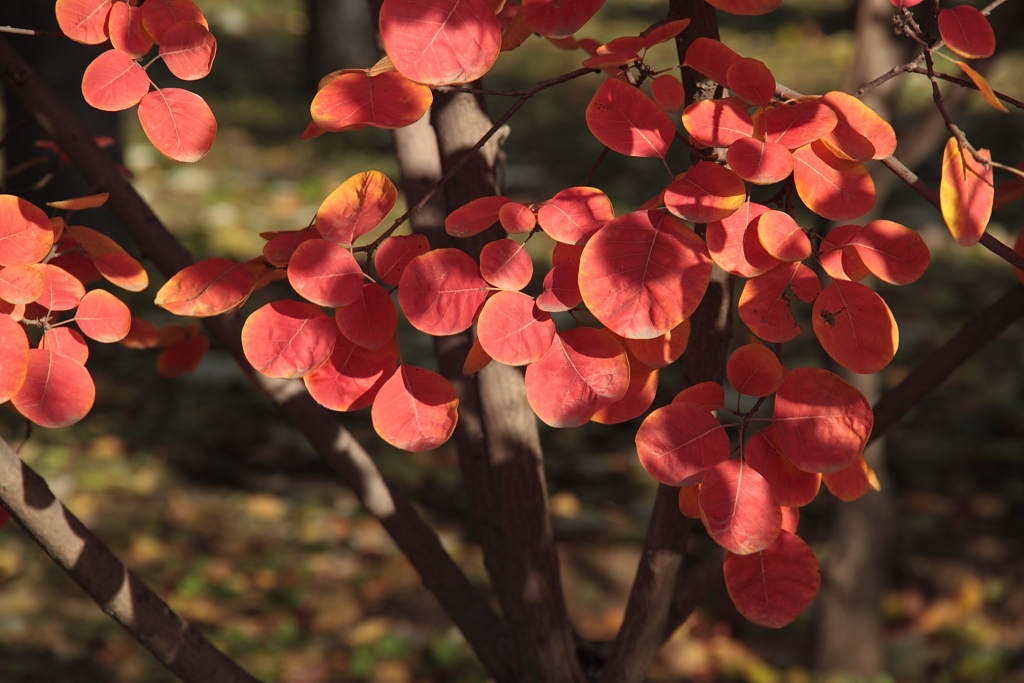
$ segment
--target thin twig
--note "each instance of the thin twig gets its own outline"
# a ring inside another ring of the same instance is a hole
[[[36,30],[19,28],[7,25],[3,26],[0,26],[0,33],[4,33],[18,35],[42,37],[57,38],[63,38],[67,37],[61,32],[41,31]]]
[[[962,87],[975,90],[979,90],[978,86],[971,80],[961,78],[942,72],[937,71],[930,75],[935,77],[955,84]],[[1001,92],[993,90],[993,94],[999,99],[1017,108],[1024,109],[1024,102],[1020,101]],[[929,76],[928,70],[919,66],[917,63],[913,65],[907,65],[906,72]],[[859,96],[860,91],[854,95]]]

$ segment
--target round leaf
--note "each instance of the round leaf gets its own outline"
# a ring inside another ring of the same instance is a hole
[[[335,314],[335,321],[345,337],[360,346],[370,349],[376,349],[392,341],[397,329],[397,312],[390,295],[380,286],[373,282],[362,285],[359,297],[351,303],[337,308]]]
[[[802,330],[797,324],[789,305],[791,292],[804,301],[813,301],[821,289],[820,282],[814,273],[802,263],[784,263],[769,271],[746,282],[740,296],[738,311],[740,318],[754,334],[765,341],[781,343],[795,338]]]
[[[937,23],[940,35],[947,47],[956,54],[966,59],[984,59],[993,55],[996,47],[996,40],[991,24],[981,11],[968,5],[956,5],[939,11]]]
[[[679,325],[662,335],[651,339],[627,339],[626,344],[628,349],[637,360],[651,368],[663,368],[674,362],[680,358],[688,345],[690,326],[689,320],[685,320]]]
[[[897,141],[895,133],[890,124],[883,119],[860,100],[840,91],[832,91],[822,97],[822,102],[836,113],[838,122],[834,130],[824,137],[823,141],[831,147],[839,149],[853,160],[862,161],[869,159],[884,159],[892,155],[896,148]]]
[[[683,486],[698,482],[708,469],[727,459],[729,455],[729,439],[724,428],[706,406],[681,401],[655,410],[643,421],[636,434],[635,440],[638,456],[643,467],[658,481],[669,486]]]
[[[589,187],[571,187],[560,191],[552,199],[541,206],[537,214],[538,222],[545,233],[558,242],[571,245],[583,245],[596,231],[615,218],[613,207],[609,198],[600,189]]]
[[[699,161],[669,185],[664,192],[664,199],[667,209],[675,216],[696,223],[705,223],[724,220],[744,204],[746,197],[746,187],[743,181],[735,172],[716,163],[708,161]]]
[[[597,140],[614,151],[628,156],[664,158],[674,138],[675,128],[667,114],[640,89],[614,78],[609,78],[603,82],[591,100],[586,110],[586,122],[589,129]]]
[[[75,314],[75,322],[84,335],[96,341],[107,343],[112,343],[122,340],[129,332],[131,325],[131,312],[123,302],[112,294],[104,290],[90,290],[82,299]]]
[[[659,374],[658,370],[642,363],[634,357],[626,346],[626,352],[629,363],[629,383],[625,395],[618,400],[597,410],[590,420],[602,424],[617,424],[631,420],[641,415],[650,408],[656,396]]]
[[[314,239],[304,242],[295,249],[287,268],[288,281],[299,295],[320,306],[331,307],[344,306],[355,301],[360,297],[364,278],[361,268],[350,251],[345,247],[332,241]]]
[[[787,531],[781,531],[775,542],[763,551],[750,555],[727,554],[723,567],[727,591],[740,613],[753,623],[773,628],[780,628],[794,621],[813,600],[820,586],[820,574],[817,561],[811,549],[798,537]]]
[[[480,258],[480,273],[491,284],[500,289],[515,291],[520,290],[530,282],[533,274],[533,262],[530,256],[525,250],[523,245],[508,239],[501,239],[486,244],[481,251]]]
[[[44,292],[44,278],[41,271],[35,265],[23,264],[16,264],[3,268],[0,272],[0,299],[11,304],[25,304],[35,302]]]
[[[383,174],[376,171],[366,171],[350,177],[331,193],[320,206],[317,212],[315,226],[317,230],[324,238],[333,242],[351,245],[361,236],[371,231],[384,220],[394,207],[397,200],[397,187]]]
[[[138,116],[144,132],[157,150],[173,160],[183,162],[195,162],[202,158],[212,146],[217,133],[217,122],[210,108],[200,96],[185,90],[174,88],[165,88],[147,93],[139,103]]]
[[[714,100],[703,100],[687,106],[682,115],[682,122],[686,130],[693,139],[705,147],[727,147],[738,140],[753,135],[753,121],[742,106],[731,100]]]
[[[87,362],[89,355],[88,345],[82,335],[69,327],[54,327],[45,331],[37,348],[50,350],[57,354],[69,357],[76,362],[83,365]]]
[[[914,282],[925,272],[930,260],[929,249],[919,234],[903,225],[888,220],[878,219],[870,222],[856,231],[849,243],[867,269],[878,278],[891,284],[904,285]]]
[[[867,374],[879,371],[891,361],[898,347],[899,335],[896,323],[889,308],[877,293],[861,283],[835,280],[818,295],[812,313],[812,325],[821,345],[831,358],[844,367],[858,373]]]
[[[762,551],[775,541],[781,531],[782,511],[772,492],[770,485],[758,472],[740,460],[725,460],[708,469],[702,480],[698,499],[702,521],[710,536],[720,545],[732,553],[746,555]]]
[[[255,280],[251,272],[243,264],[227,259],[205,259],[187,267],[175,275],[157,292],[155,303],[174,314],[195,317],[208,317],[218,315],[240,306],[253,291]]]
[[[511,200],[504,196],[485,196],[470,201],[450,213],[445,220],[445,230],[451,236],[464,238],[473,236],[483,232],[499,221],[500,209]]]
[[[379,390],[387,379],[393,375],[398,363],[398,346],[393,340],[375,349],[364,348],[353,343],[338,331],[335,346],[328,361],[302,378],[312,398],[318,403],[331,410],[346,412],[362,409],[372,404]]]
[[[604,0],[524,0],[522,14],[525,25],[532,31],[544,36],[559,38],[570,36],[585,25],[605,2]]]
[[[729,148],[726,157],[730,167],[738,175],[749,182],[760,185],[772,184],[786,179],[793,172],[794,164],[791,152],[784,146],[778,143],[766,142],[746,137],[737,139]]]
[[[188,21],[183,21],[173,25],[166,30],[160,43],[159,54],[172,74],[183,80],[189,81],[201,79],[210,73],[217,49],[217,41],[204,24]]]
[[[153,45],[152,39],[143,28],[141,7],[132,6],[125,2],[114,2],[110,10],[108,25],[109,36],[112,46],[129,54],[132,58],[137,59],[142,57],[149,52]]]
[[[127,53],[117,49],[112,49],[99,54],[85,69],[82,79],[82,92],[85,100],[90,106],[105,111],[120,111],[136,105],[150,89],[150,80],[145,70]]]
[[[57,22],[60,29],[68,38],[77,42],[90,45],[104,43],[107,38],[107,22],[114,0],[57,0],[55,8]]]
[[[748,102],[761,106],[767,106],[775,96],[776,84],[773,74],[765,64],[757,59],[741,57],[733,61],[729,66],[726,72],[726,78],[728,87],[732,92]]]
[[[25,418],[42,427],[53,428],[66,427],[79,421],[90,411],[95,399],[95,385],[87,369],[71,358],[45,349],[29,349],[26,377],[19,390],[11,397],[11,403]]]
[[[39,264],[35,267],[40,271],[44,279],[44,287],[42,295],[37,299],[36,304],[49,311],[64,311],[71,310],[77,307],[85,294],[85,288],[79,280],[59,267],[48,264]]]
[[[345,72],[320,88],[312,101],[310,109],[313,123],[322,130],[336,132],[368,126],[389,129],[401,128],[416,122],[423,116],[432,103],[432,92],[428,87],[414,82],[397,72],[390,71],[372,75],[365,69]]]
[[[776,448],[773,442],[775,435],[774,427],[770,425],[751,436],[744,449],[744,461],[753,469],[760,473],[770,485],[776,500],[780,505],[790,507],[802,507],[809,504],[816,496],[820,487],[821,475],[816,472],[805,472],[798,469]]]
[[[374,254],[374,266],[381,281],[388,285],[397,286],[404,271],[410,261],[417,256],[427,253],[430,248],[429,242],[426,236],[417,234],[413,235],[390,236],[381,243]]]
[[[337,328],[333,320],[329,318],[316,306],[302,302],[284,300],[268,303],[250,315],[243,326],[241,337],[242,347],[247,359],[257,371],[274,378],[286,378],[302,377],[326,362],[333,351],[337,334]]]
[[[489,298],[481,310],[478,322],[478,340],[483,350],[492,358],[508,365],[525,365],[539,360],[549,349],[555,336],[556,327],[549,314],[537,309],[532,298],[519,292],[502,291]]]
[[[1,194],[0,199],[0,266],[7,266],[15,264],[34,264],[42,260],[49,252],[54,242],[54,234],[46,214],[32,203],[13,195]]]
[[[375,430],[386,442],[400,449],[417,452],[433,449],[445,443],[453,432],[457,422],[457,409],[459,400],[453,387],[444,377],[425,369],[402,364],[381,387],[374,400],[371,412],[371,418]]]
[[[816,142],[794,151],[794,179],[797,193],[808,208],[822,217],[838,221],[849,220],[861,216],[873,207],[875,200],[875,187],[870,175],[862,163],[838,158],[822,143]]]
[[[29,342],[23,327],[8,315],[0,313],[0,404],[8,401],[21,387],[27,375],[29,358]]]
[[[142,5],[142,21],[146,32],[158,44],[162,42],[167,31],[177,24],[183,22],[196,22],[208,28],[208,22],[200,10],[192,0],[147,0]]]
[[[726,374],[730,383],[737,392],[743,395],[760,397],[769,395],[777,389],[784,375],[784,368],[775,354],[762,344],[755,342],[738,347],[731,355],[726,366]]]
[[[460,250],[448,248],[435,250],[412,259],[407,266],[401,278],[398,293],[399,305],[411,324],[422,332],[436,336],[456,334],[469,328],[487,297],[490,287],[480,275],[476,262],[468,255]]]
[[[725,399],[723,386],[716,382],[707,381],[692,385],[679,392],[672,400],[672,404],[682,403],[700,406],[707,410],[713,411],[724,407]]]
[[[735,212],[723,220],[710,223],[706,226],[706,242],[710,255],[717,265],[731,274],[747,278],[751,278],[766,272],[780,264],[779,260],[771,256],[761,244],[757,234],[756,219],[770,209],[765,206],[755,203],[745,202]]]
[[[802,101],[800,102],[781,105],[764,110],[759,122],[765,141],[780,144],[791,150],[810,144],[831,132],[838,123],[838,118],[832,109],[819,101]]]
[[[755,222],[758,239],[765,250],[774,258],[784,262],[801,261],[811,255],[811,244],[807,235],[790,215],[781,211],[769,210],[758,217]]]

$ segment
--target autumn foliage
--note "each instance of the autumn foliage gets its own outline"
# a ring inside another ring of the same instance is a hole
[[[670,177],[643,206],[616,207],[600,187],[576,186],[529,198],[483,197],[450,213],[444,227],[453,238],[470,238],[500,225],[506,235],[488,242],[477,258],[458,248],[433,248],[424,235],[395,234],[404,217],[368,241],[396,208],[399,194],[393,181],[374,169],[353,175],[325,199],[309,226],[266,234],[263,253],[244,263],[214,257],[175,274],[158,292],[155,303],[178,316],[210,317],[236,310],[258,289],[285,278],[297,297],[283,295],[248,314],[240,343],[254,369],[273,378],[301,378],[315,401],[337,412],[369,408],[374,429],[388,444],[413,452],[437,448],[450,439],[458,421],[459,396],[447,378],[404,361],[396,333],[400,315],[426,335],[443,336],[474,330],[476,342],[464,365],[469,375],[491,362],[524,367],[527,399],[540,421],[557,428],[641,419],[634,439],[639,462],[656,481],[679,489],[680,511],[699,520],[727,553],[724,569],[727,590],[741,613],[756,623],[778,628],[794,620],[814,598],[820,581],[815,555],[796,533],[797,509],[812,502],[822,485],[845,501],[879,487],[862,454],[874,427],[869,400],[836,373],[815,367],[794,367],[784,343],[811,335],[835,364],[855,373],[876,373],[891,362],[899,347],[898,323],[871,281],[910,285],[928,268],[929,251],[915,229],[886,219],[865,219],[877,200],[869,165],[890,157],[898,145],[893,128],[858,99],[840,91],[797,97],[778,85],[769,66],[705,37],[691,43],[682,64],[719,84],[718,97],[687,103],[676,72],[655,73],[645,60],[649,51],[666,50],[690,20],[673,21],[601,44],[575,35],[601,6],[601,0],[525,0],[496,14],[488,0],[384,0],[379,27],[387,57],[371,69],[343,69],[322,78],[304,137],[369,127],[396,128],[416,122],[429,109],[435,88],[469,83],[485,75],[505,49],[514,49],[536,34],[579,54],[581,65],[602,74],[579,121],[609,151],[666,167]],[[59,428],[86,415],[94,399],[84,339],[163,349],[157,367],[169,376],[194,368],[208,344],[192,327],[170,326],[160,330],[131,317],[123,303],[104,290],[85,290],[100,278],[135,292],[147,286],[143,267],[112,241],[84,227],[72,226],[13,196],[0,196],[0,397],[36,424]],[[217,49],[204,18],[190,0],[57,0],[61,30],[78,42],[113,44],[87,68],[82,91],[93,106],[115,111],[139,104],[139,121],[157,149],[178,161],[196,161],[210,148],[217,125],[199,96],[177,88],[155,88],[140,60],[153,48],[178,79],[193,80],[207,75]],[[729,391],[714,382],[690,386],[653,411],[660,371],[684,355],[692,317],[717,267],[741,283],[737,314],[746,328],[725,367]],[[994,202],[991,156],[953,137],[944,150],[941,209],[954,239],[968,247],[982,238]],[[949,50],[964,60],[988,57],[995,51],[991,28],[981,12],[963,5],[941,10],[936,25]],[[780,2],[718,1],[709,3],[726,12],[754,15],[773,11]],[[1000,104],[979,74],[957,60],[993,107]],[[681,146],[691,154],[689,168],[671,169],[668,152]],[[542,258],[525,246],[543,233],[555,244]],[[822,235],[812,227],[827,220],[837,225]],[[43,329],[31,344],[25,324]]]

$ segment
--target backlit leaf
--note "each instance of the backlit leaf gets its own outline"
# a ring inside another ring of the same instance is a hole
[[[682,123],[689,135],[702,146],[709,147],[727,147],[739,139],[753,136],[753,121],[742,106],[731,100],[703,100],[687,106],[682,115]]]
[[[27,375],[29,358],[29,342],[23,327],[8,315],[0,313],[0,404],[8,401],[21,387]]]
[[[263,249],[262,254],[267,263],[273,266],[286,266],[295,250],[302,242],[319,237],[320,233],[311,227],[300,230],[284,231],[272,233],[262,233],[261,236],[268,240]]]
[[[625,349],[629,363],[629,383],[625,395],[618,400],[597,410],[592,417],[592,421],[601,424],[619,424],[640,416],[652,405],[657,392],[659,373],[657,369],[647,366],[634,357],[626,345]]]
[[[430,247],[427,237],[423,235],[394,235],[389,237],[382,242],[374,254],[374,265],[379,277],[382,282],[393,286],[398,285],[402,274],[410,261],[414,258],[429,251]]]
[[[727,86],[726,74],[729,67],[740,56],[720,41],[704,37],[698,37],[687,50],[683,65],[691,68],[723,86]],[[689,125],[686,130],[690,130]]]
[[[758,239],[765,250],[774,258],[785,262],[802,261],[811,255],[811,244],[807,235],[790,215],[782,211],[770,210],[758,216],[755,223]]]
[[[589,187],[571,187],[560,191],[550,200],[542,205],[537,212],[537,220],[544,232],[558,242],[573,245],[583,245],[598,230],[615,217],[613,206],[609,198],[600,189]]]
[[[537,309],[532,298],[519,292],[502,291],[489,298],[481,310],[478,322],[477,336],[483,350],[492,358],[508,365],[519,366],[537,361],[547,352],[552,343],[556,330],[554,322],[549,314]]]
[[[367,126],[392,129],[408,126],[423,117],[432,102],[432,92],[428,87],[415,82],[396,72],[385,72],[372,76],[364,70],[343,73],[319,89],[311,104],[311,113],[314,124],[330,133],[357,129]]]
[[[601,7],[605,0],[523,0],[523,21],[532,31],[544,36],[559,38],[570,36],[585,25]]]
[[[90,228],[68,224],[65,229],[65,234],[74,240],[93,262],[96,272],[113,284],[129,291],[138,292],[147,288],[149,284],[148,274],[140,262],[130,255],[111,238]]]
[[[361,236],[371,231],[384,220],[394,207],[397,200],[397,188],[385,175],[377,171],[366,171],[350,177],[331,193],[322,203],[317,212],[315,226],[317,230],[324,238],[333,242],[351,245]]]
[[[46,205],[50,207],[62,210],[73,211],[84,210],[92,208],[96,208],[105,204],[109,196],[109,192],[105,192],[90,195],[77,197],[65,200],[47,202]]]
[[[464,362],[462,371],[464,376],[471,376],[488,365],[492,359],[483,349],[478,338],[475,338]]]
[[[427,85],[438,86],[472,82],[488,72],[498,56],[501,46],[501,31],[490,3],[486,0],[429,0],[423,3],[412,0],[384,0],[380,10],[380,34],[385,50],[398,72],[410,80]],[[530,14],[523,17],[529,26]]]
[[[75,314],[74,320],[84,335],[96,341],[107,343],[117,342],[127,336],[131,325],[131,312],[123,302],[112,294],[104,290],[95,289],[87,292],[81,301]]]
[[[796,337],[801,331],[790,308],[791,294],[804,301],[812,302],[821,290],[820,282],[814,272],[800,262],[782,263],[773,269],[746,282],[740,296],[738,311],[740,318],[755,335],[768,342],[786,342]]]
[[[573,247],[576,251],[575,258],[559,262],[553,262],[553,266],[545,276],[542,285],[542,291],[537,298],[537,305],[540,310],[551,312],[557,312],[568,311],[578,305],[583,301],[579,286],[579,260],[582,249],[577,247]],[[554,251],[557,255],[559,246],[570,246],[559,243]]]
[[[792,173],[794,164],[791,152],[784,146],[777,143],[765,142],[748,137],[741,137],[731,144],[727,152],[726,158],[733,171],[743,179],[755,184],[764,185],[782,181]]]
[[[861,454],[855,461],[845,468],[837,472],[826,473],[822,475],[822,481],[830,492],[838,499],[847,502],[859,499],[869,491],[879,491],[881,487],[875,473],[867,464],[865,460]]]
[[[808,505],[817,495],[821,482],[821,475],[816,472],[805,472],[798,469],[778,450],[773,442],[775,435],[773,426],[769,425],[751,437],[744,448],[744,461],[753,469],[760,473],[770,485],[776,500],[781,506],[798,508]]]
[[[776,84],[774,76],[767,66],[759,60],[751,58],[741,57],[731,62],[726,72],[726,83],[728,87],[734,94],[755,105],[766,106],[770,103],[775,94]]]
[[[955,138],[950,138],[944,150],[940,188],[940,202],[942,214],[947,226],[955,239],[963,246],[972,246],[977,243],[987,226],[991,215],[994,199],[993,167],[986,167],[974,159],[972,155],[961,150]],[[977,151],[983,159],[990,160],[992,156],[988,150],[982,149]]]
[[[79,421],[89,412],[95,400],[95,385],[89,373],[84,366],[71,358],[46,349],[29,349],[28,354],[28,365],[25,379],[19,390],[11,397],[11,403],[25,418],[42,427],[53,428],[66,427]]]
[[[586,109],[586,121],[589,129],[597,140],[614,151],[628,156],[641,157],[658,157],[663,159],[674,138],[675,128],[667,114],[640,89],[614,78],[608,78],[601,84]]]
[[[680,401],[653,411],[643,422],[637,431],[635,439],[638,456],[642,465],[657,481],[670,486],[685,486],[700,481],[708,469],[727,459],[729,455],[729,439],[724,428],[706,406]]]
[[[12,195],[2,194],[0,198],[0,266],[7,266],[15,264],[35,264],[47,255],[54,243],[54,234],[46,214],[40,209],[28,201]]]
[[[812,313],[812,325],[821,345],[831,358],[844,367],[858,373],[866,374],[879,371],[891,361],[898,347],[899,337],[897,325],[889,308],[877,293],[861,283],[835,280],[820,293],[815,301]]]
[[[49,311],[62,311],[71,310],[77,307],[85,293],[84,287],[79,280],[59,267],[48,264],[39,264],[35,267],[40,271],[44,279],[44,287],[43,292],[36,302],[40,306]]]
[[[649,48],[673,39],[684,31],[691,24],[691,19],[685,18],[662,22],[654,27],[643,32],[641,36],[642,44],[643,48]]]
[[[191,81],[203,78],[210,73],[217,49],[217,41],[205,25],[191,21],[182,21],[171,26],[165,31],[160,43],[159,54],[170,72],[182,80]]]
[[[948,48],[956,54],[966,59],[984,59],[993,55],[996,47],[996,40],[991,24],[981,11],[969,5],[956,5],[939,11],[937,22],[940,35]]]
[[[244,324],[241,335],[242,348],[247,359],[257,371],[274,378],[288,378],[301,377],[324,364],[333,352],[337,334],[337,325],[315,305],[303,302],[283,300],[268,303],[250,315]]]
[[[829,133],[823,137],[823,141],[834,149],[839,149],[852,160],[863,161],[869,159],[885,159],[893,154],[897,144],[896,135],[890,124],[883,119],[859,99],[840,91],[832,91],[823,96],[821,101],[834,111],[838,120],[836,127]]]
[[[733,171],[716,163],[708,161],[698,161],[681,176],[676,178],[665,190],[664,199],[667,209],[675,216],[696,223],[706,223],[723,220],[733,213],[746,201],[746,187],[742,179]]]
[[[366,283],[362,285],[359,297],[354,301],[336,309],[335,320],[339,328],[348,339],[360,346],[370,349],[376,349],[392,341],[397,329],[398,315],[390,295],[377,283]]]
[[[155,304],[175,314],[196,317],[210,317],[233,309],[242,304],[251,293],[255,283],[253,275],[240,263],[228,259],[214,258],[200,261],[187,267],[172,277],[156,294]]]
[[[773,417],[774,439],[777,446],[793,465],[806,472],[836,472],[850,465],[862,452],[873,425],[873,413],[867,399],[856,389],[833,373],[819,368],[804,367],[791,370],[783,380],[776,394]]]
[[[499,209],[510,201],[506,196],[487,196],[472,200],[451,212],[445,220],[445,228],[447,233],[455,237],[471,237],[486,230],[499,221]]]
[[[83,44],[100,44],[107,40],[107,22],[114,0],[57,0],[55,7],[56,18],[61,31],[70,39]]]
[[[571,427],[583,425],[601,408],[622,398],[627,392],[629,381],[629,367],[625,351],[612,334],[603,329],[580,327],[557,333],[550,346],[541,358],[527,367],[525,378],[527,399],[533,410],[542,421],[553,427]]]
[[[156,348],[159,346],[159,333],[157,327],[151,322],[145,319],[134,316],[133,315],[128,335],[118,343],[123,347],[132,349],[141,350]]]
[[[688,486],[680,487],[678,497],[678,507],[681,514],[690,519],[700,519],[700,510],[698,501],[700,484],[696,484]]]
[[[483,247],[480,254],[480,273],[491,284],[500,289],[518,291],[529,283],[533,274],[533,262],[530,256],[525,250],[523,245],[509,239],[503,239],[490,242]]]
[[[739,347],[730,355],[726,368],[727,378],[737,393],[748,396],[767,396],[776,391],[786,371],[775,354],[761,343],[753,342]]]
[[[636,359],[649,367],[657,369],[667,366],[680,358],[688,345],[690,326],[689,320],[684,320],[681,324],[660,336],[649,339],[626,339],[626,345],[628,350]]]
[[[398,345],[393,339],[373,350],[355,344],[339,331],[333,351],[328,361],[303,377],[304,384],[314,400],[328,409],[342,412],[358,410],[371,405],[384,382],[393,375],[398,363]]]
[[[668,112],[674,112],[679,110],[685,102],[685,92],[681,83],[677,77],[668,74],[664,74],[655,78],[651,83],[652,96],[654,100],[660,107]]]
[[[770,209],[760,204],[747,202],[743,204],[732,214],[723,220],[710,223],[706,226],[706,243],[710,254],[715,263],[724,270],[740,277],[751,278],[766,272],[780,264],[779,260],[771,256],[761,244],[757,234],[756,219]]]
[[[54,327],[45,331],[43,336],[40,340],[38,348],[49,350],[55,353],[69,357],[78,363],[83,365],[87,362],[89,355],[89,350],[86,342],[82,335],[69,327]]]
[[[765,109],[759,121],[759,126],[763,132],[765,141],[781,144],[792,151],[811,143],[830,133],[838,123],[838,117],[831,108],[819,101],[803,101]]]
[[[490,287],[480,275],[476,262],[468,255],[460,250],[449,248],[434,250],[412,259],[406,267],[399,284],[398,297],[399,305],[412,325],[421,331],[436,336],[456,334],[470,328],[486,298]]]
[[[357,300],[361,294],[364,277],[362,270],[349,249],[332,241],[315,239],[304,242],[296,248],[289,262],[287,269],[288,280],[297,293],[306,299],[321,306],[330,307],[344,306]]]
[[[580,263],[580,291],[590,312],[612,331],[623,337],[640,339],[657,337],[677,326],[692,314],[707,288],[711,272],[711,262],[704,241],[677,219],[659,211],[637,211],[616,218],[592,236],[584,249]]]
[[[508,233],[515,234],[528,233],[537,225],[537,216],[528,206],[517,202],[508,202],[500,207],[498,214],[501,225]]]
[[[433,449],[445,443],[453,432],[458,419],[457,410],[459,399],[452,385],[443,377],[426,369],[402,364],[380,388],[373,403],[370,416],[375,430],[387,443],[404,450],[417,452]]]
[[[781,0],[708,0],[708,4],[721,10],[732,14],[752,16],[761,15],[771,12],[778,8],[781,4]]]
[[[813,551],[797,536],[787,531],[781,531],[773,544],[758,553],[747,555],[727,554],[723,566],[726,588],[738,611],[751,622],[771,628],[780,628],[794,621],[814,599],[820,586],[820,571]]]
[[[683,403],[697,405],[711,411],[724,407],[724,389],[720,383],[708,381],[692,385],[679,392],[672,400],[672,404]]]
[[[850,244],[860,230],[860,226],[849,224],[834,227],[824,236],[819,244],[818,251],[819,262],[826,273],[834,279],[857,281],[864,279],[871,274],[857,252]]]
[[[104,111],[119,111],[137,105],[150,88],[150,80],[146,72],[128,53],[112,48],[100,54],[86,67],[82,80],[82,91],[84,98],[89,105]]]
[[[0,299],[11,304],[25,304],[35,302],[44,292],[44,277],[36,266],[28,264],[15,264],[0,270]]]
[[[153,41],[143,28],[141,7],[130,5],[126,2],[114,2],[111,7],[108,22],[108,28],[109,36],[112,46],[127,53],[132,57],[136,59],[143,57],[153,47]]]
[[[212,146],[216,136],[217,124],[215,117],[203,98],[192,92],[176,88],[165,88],[147,93],[139,103],[138,114],[143,130],[156,149],[173,160],[183,162],[195,162],[202,158]]]
[[[930,252],[924,241],[918,233],[898,223],[882,219],[877,219],[860,228],[848,242],[869,271],[881,280],[896,285],[905,285],[916,281],[926,270],[930,260]]]
[[[156,370],[161,376],[171,378],[190,373],[196,370],[208,350],[210,342],[209,338],[195,330],[187,336],[169,343],[160,353],[156,362]]]
[[[794,179],[797,192],[803,202],[818,215],[832,220],[841,221],[857,218],[871,209],[875,201],[875,187],[870,175],[862,163],[838,158],[822,142],[815,142],[794,151]]]
[[[764,550],[777,538],[781,530],[782,516],[781,507],[775,499],[769,484],[758,472],[741,461],[727,459],[708,469],[701,482],[698,501],[701,512],[701,519],[710,536],[720,545],[732,553],[746,555]]]
[[[962,61],[954,61],[973,82],[986,102],[991,106],[1001,112],[1008,112],[1007,108],[998,98],[995,92],[983,75]]]
[[[145,30],[153,39],[158,44],[162,42],[167,31],[179,22],[196,22],[208,28],[208,22],[200,10],[192,0],[147,0],[142,5],[142,20]]]

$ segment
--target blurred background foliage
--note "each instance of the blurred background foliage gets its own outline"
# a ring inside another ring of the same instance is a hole
[[[96,347],[89,365],[100,384],[96,409],[73,430],[35,431],[20,452],[62,498],[134,571],[257,677],[282,683],[446,681],[468,683],[487,680],[466,646],[382,531],[291,430],[244,384],[228,360],[213,352],[195,374],[174,381],[157,377],[151,354]],[[959,371],[890,432],[888,443],[896,543],[884,604],[888,672],[876,681],[1024,681],[1024,539],[1018,519],[1024,510],[1024,330],[1018,323]],[[197,255],[249,258],[261,250],[260,232],[304,227],[328,193],[355,172],[376,168],[398,181],[388,133],[372,129],[300,142],[317,76],[304,67],[309,17],[301,0],[200,0],[220,45],[212,77],[196,84],[219,118],[220,132],[212,152],[195,166],[170,163],[148,146],[133,115],[126,114],[124,158],[142,195]],[[570,610],[584,638],[613,637],[632,578],[655,484],[639,467],[632,447],[636,423],[543,433]],[[149,655],[106,617],[12,524],[0,534],[0,683],[106,681],[149,683],[172,680]],[[936,211],[905,189],[895,189],[882,213],[922,232],[933,251],[933,265],[919,282],[906,288],[879,287],[901,325],[901,351],[880,380],[892,387],[921,357],[1014,283],[1008,267],[981,249],[954,248]],[[663,649],[650,679],[770,683],[855,680],[813,673],[812,609],[794,625],[777,633],[747,624],[720,597],[705,604]],[[739,53],[765,60],[781,82],[806,93],[839,88],[853,56],[852,8],[848,0],[795,0],[767,18],[723,18],[723,39]],[[541,201],[563,187],[580,183],[601,151],[583,123],[583,110],[599,79],[591,76],[543,92],[513,119],[506,145],[508,195],[520,201]],[[445,545],[476,581],[485,579],[472,531],[461,524],[465,508],[453,449],[418,455],[392,451],[374,437],[365,412],[339,418],[373,451],[382,469],[438,527]],[[958,116],[970,139],[1008,165],[1024,159],[1021,112],[999,115],[972,94]],[[487,87],[522,87],[576,68],[580,57],[533,39],[519,51],[502,54]],[[592,182],[608,192],[620,213],[631,210],[665,184],[658,162],[612,156],[600,166]],[[602,41],[640,31],[664,16],[664,3],[651,0],[611,0],[585,33]],[[903,131],[934,115],[926,79],[907,74],[901,78],[893,124]],[[989,72],[994,87],[1021,97],[1024,58],[1020,27]],[[820,550],[831,528],[827,493],[803,513],[802,533]],[[990,231],[1012,242],[1024,213],[1012,206],[998,214]],[[0,432],[13,443],[24,439],[24,425],[6,408],[0,414]],[[170,320],[150,306],[159,277],[151,290],[131,300],[137,312],[159,323]],[[821,360],[806,342],[786,350],[790,365]],[[920,174],[937,186],[938,162],[933,157]],[[662,375],[666,398],[680,388],[670,370]],[[426,356],[428,342],[408,334],[404,343]],[[675,57],[666,45],[653,61],[670,68]],[[364,60],[332,67],[368,67],[375,57]],[[699,550],[705,543],[699,530],[690,542]],[[493,98],[492,116],[509,104]]]

